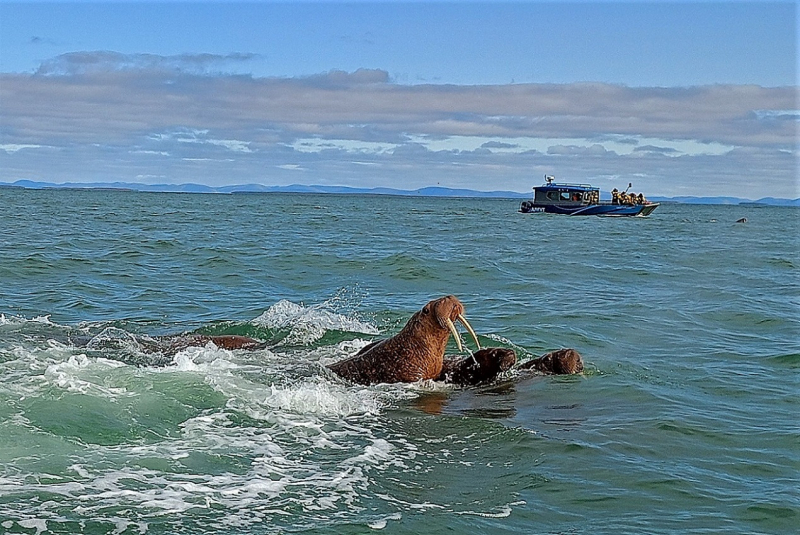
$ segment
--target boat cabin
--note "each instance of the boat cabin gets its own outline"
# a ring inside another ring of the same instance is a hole
[[[599,202],[599,189],[588,185],[558,184],[547,183],[549,184],[534,188],[535,192],[533,201],[535,205],[546,205],[575,206],[586,205]]]

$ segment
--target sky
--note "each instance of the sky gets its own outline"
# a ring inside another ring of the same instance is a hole
[[[633,189],[654,196],[709,195],[800,198],[798,167],[798,5],[794,2],[535,2],[331,2],[0,2],[0,183],[17,181],[233,184],[313,184],[414,189],[429,186],[525,192],[551,174],[561,181],[591,183],[607,190],[633,183]]]

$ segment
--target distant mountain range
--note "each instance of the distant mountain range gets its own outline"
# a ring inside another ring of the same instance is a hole
[[[0,183],[0,187],[13,187],[29,189],[106,189],[157,192],[236,194],[280,193],[352,194],[394,195],[401,196],[522,199],[531,197],[531,193],[522,193],[510,191],[479,191],[467,189],[457,189],[438,187],[429,187],[413,190],[404,190],[388,188],[359,188],[340,186],[307,185],[269,186],[257,184],[236,185],[215,187],[196,184],[147,184],[116,182],[100,183],[66,183],[58,184],[25,180],[20,180],[13,183]],[[681,196],[679,197],[653,197],[649,199],[656,202],[671,202],[689,204],[759,204],[777,206],[800,206],[800,199],[784,199],[768,197],[753,201],[734,197],[699,197]]]

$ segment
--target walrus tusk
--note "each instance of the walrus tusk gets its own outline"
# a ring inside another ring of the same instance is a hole
[[[459,352],[463,351],[461,342],[460,337],[452,320],[446,318],[447,325],[453,336],[457,344]]]
[[[481,347],[475,332],[464,316],[462,314],[458,314],[457,318],[465,327],[469,332],[473,338],[476,344],[478,350],[481,350]]]

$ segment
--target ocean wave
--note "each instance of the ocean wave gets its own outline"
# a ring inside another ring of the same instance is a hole
[[[328,301],[318,305],[306,306],[283,299],[279,301],[251,322],[256,325],[276,330],[289,329],[289,332],[281,342],[286,345],[309,345],[321,339],[327,331],[333,330],[378,335],[378,329],[370,324],[348,316],[337,313],[329,308]]]
[[[124,386],[115,386],[108,384],[105,380],[105,376],[109,374],[114,370],[126,365],[117,361],[100,358],[90,358],[83,354],[71,355],[66,361],[49,365],[44,371],[43,378],[50,384],[66,391],[102,397],[108,399],[115,399],[122,396],[135,396],[136,394],[127,390]]]

